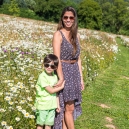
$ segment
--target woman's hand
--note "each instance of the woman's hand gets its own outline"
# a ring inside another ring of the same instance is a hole
[[[54,86],[54,87],[58,87],[61,86],[64,81],[63,78],[62,80],[58,80],[57,84],[55,85]]]
[[[83,92],[84,88],[84,82],[82,77],[81,79],[81,89]]]

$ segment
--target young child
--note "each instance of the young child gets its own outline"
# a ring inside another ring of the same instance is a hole
[[[59,113],[60,109],[59,103],[59,99],[56,95],[56,91],[57,92],[63,89],[64,87],[64,85],[65,81],[61,86],[57,87],[54,87],[58,81],[57,75],[55,73],[54,75],[54,70],[56,70],[58,66],[58,57],[53,54],[48,54],[44,59],[43,63],[44,67],[44,71],[39,75],[38,80],[36,86],[36,98],[35,102],[36,112],[36,119],[37,129],[43,129],[45,126],[45,129],[51,129],[51,125],[52,127],[54,123],[55,113],[55,108]]]

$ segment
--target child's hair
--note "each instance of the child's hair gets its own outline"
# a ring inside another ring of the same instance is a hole
[[[43,64],[53,62],[56,67],[58,67],[58,65],[59,61],[57,56],[53,54],[49,54],[47,55],[46,55],[44,59]]]

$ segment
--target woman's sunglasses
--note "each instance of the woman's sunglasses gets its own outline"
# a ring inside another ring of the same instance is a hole
[[[74,20],[74,17],[73,16],[69,16],[68,18],[68,16],[64,16],[63,19],[66,20],[69,18],[70,20]]]
[[[56,66],[52,64],[53,65],[46,63],[45,62],[44,67],[48,68],[49,67],[52,69],[56,69],[57,67]]]

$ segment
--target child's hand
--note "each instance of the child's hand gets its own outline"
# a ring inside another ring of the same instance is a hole
[[[58,113],[62,110],[60,108],[56,108],[56,112]]]
[[[56,109],[56,111],[58,114],[61,110],[60,105],[58,105]]]

